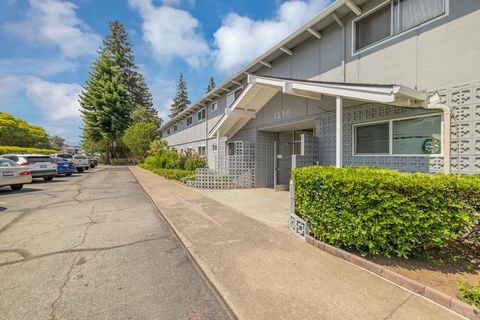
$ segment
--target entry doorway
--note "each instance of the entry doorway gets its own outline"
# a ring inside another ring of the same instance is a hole
[[[292,165],[292,155],[301,155],[301,138],[302,134],[313,136],[313,129],[308,129],[304,130],[298,130],[286,132],[278,132],[278,140],[274,142],[274,191],[285,191],[289,190],[289,185],[291,177]]]

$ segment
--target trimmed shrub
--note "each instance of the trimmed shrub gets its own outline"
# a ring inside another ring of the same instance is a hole
[[[25,153],[47,154],[55,154],[59,152],[57,150],[49,149],[30,148],[13,146],[0,146],[0,154],[7,154],[14,153],[18,154]]]
[[[145,163],[141,164],[138,165],[143,168],[151,171],[163,177],[171,180],[175,180],[183,182],[195,175],[195,171],[186,170],[178,169],[153,168]]]
[[[478,212],[480,208],[480,181],[478,177],[454,175],[411,173],[401,173],[393,170],[361,167],[348,167],[339,169],[334,167],[308,167],[294,170],[292,176],[295,186],[295,200],[297,213],[310,223],[313,236],[330,244],[349,250],[354,250],[373,255],[383,254],[388,256],[394,254],[404,258],[427,250],[445,247],[450,240],[459,239],[478,219]]]
[[[171,169],[178,168],[179,161],[179,157],[178,153],[174,150],[163,150],[162,152],[156,155],[147,157],[145,160],[145,164],[146,164],[152,168],[160,169],[162,168],[167,169]]]

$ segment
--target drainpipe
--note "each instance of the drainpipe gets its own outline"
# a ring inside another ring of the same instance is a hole
[[[428,102],[429,98],[426,102],[422,103],[422,107],[429,110],[434,109],[439,109],[443,111],[444,117],[444,147],[444,173],[447,174],[451,173],[451,109],[447,105],[440,103],[433,102],[432,104]],[[438,94],[434,94],[434,99],[439,101],[439,97]]]
[[[345,26],[338,16],[334,13],[330,14],[340,27],[342,31],[342,52],[343,50],[342,59],[343,78],[343,82],[346,82],[346,65],[345,67],[346,61],[346,30]]]

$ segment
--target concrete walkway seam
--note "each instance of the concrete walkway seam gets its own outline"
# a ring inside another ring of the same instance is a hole
[[[222,305],[230,316],[232,320],[237,320],[239,319],[237,315],[224,298],[220,293],[216,286],[212,282],[202,268],[199,263],[189,250],[186,244],[182,239],[178,232],[174,226],[169,220],[166,215],[164,215],[161,209],[157,205],[150,195],[144,187],[140,182],[134,172],[129,168],[131,173],[151,202],[159,213],[159,217],[165,221],[169,227],[170,230],[175,237],[181,245],[184,251],[192,262],[195,267],[215,294],[217,298]]]
[[[412,292],[422,296],[440,305],[472,320],[480,320],[480,311],[471,305],[448,295],[435,289],[401,275],[373,262],[351,253],[325,243],[307,235],[304,240],[311,245],[319,249],[338,257],[379,276]]]

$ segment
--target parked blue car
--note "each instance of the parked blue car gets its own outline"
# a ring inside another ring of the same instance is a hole
[[[74,163],[62,158],[52,157],[53,161],[57,164],[57,176],[62,175],[71,176],[76,170]]]

